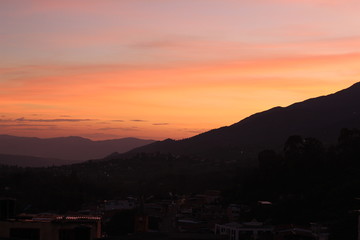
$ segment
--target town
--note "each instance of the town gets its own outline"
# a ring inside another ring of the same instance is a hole
[[[129,197],[125,199],[109,200],[103,201],[96,204],[88,204],[86,209],[79,211],[60,215],[52,213],[24,214],[16,214],[16,200],[8,198],[0,199],[0,239],[57,240],[90,240],[101,239],[106,240],[145,239],[186,239],[201,240],[206,239],[239,240],[243,239],[250,240],[328,240],[329,234],[327,227],[317,223],[309,223],[305,225],[286,224],[276,225],[272,224],[270,220],[272,208],[272,203],[267,201],[259,201],[252,206],[235,204],[223,205],[220,192],[215,190],[210,190],[200,194],[175,196],[170,193],[168,199],[156,199],[151,197],[138,199],[133,197]]]

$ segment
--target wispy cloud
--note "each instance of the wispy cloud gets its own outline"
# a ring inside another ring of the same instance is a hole
[[[169,123],[153,123],[152,125],[158,126],[169,125]]]
[[[21,128],[21,131],[42,131],[57,130],[61,130],[58,128],[43,128],[31,127],[27,127],[25,128]]]
[[[56,127],[57,125],[41,124],[1,124],[0,127]]]
[[[63,119],[30,119],[22,117],[22,118],[15,119],[15,121],[20,122],[83,122],[92,121],[95,119],[69,119],[71,118]]]
[[[97,130],[106,131],[118,130],[127,131],[138,131],[139,129],[135,127],[125,127],[121,128],[113,127],[110,127],[106,128],[100,128]]]
[[[14,120],[10,119],[0,119],[0,122],[12,122]]]

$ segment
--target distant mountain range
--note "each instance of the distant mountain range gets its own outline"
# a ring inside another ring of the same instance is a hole
[[[75,163],[79,162],[78,161],[74,160],[68,160],[52,158],[46,158],[29,156],[21,155],[16,155],[0,154],[0,164],[5,165],[17,166],[22,167],[43,167],[56,166],[67,165]]]
[[[195,136],[187,139],[176,141],[170,139],[163,141],[154,143],[132,150],[128,154],[143,152],[158,152],[180,154],[194,154],[208,157],[227,158],[239,158],[244,155],[249,154],[255,156],[259,151],[270,148],[275,149],[282,147],[288,137],[292,135],[300,135],[304,137],[314,137],[328,144],[336,142],[342,128],[360,128],[360,81],[349,88],[330,95],[314,98],[285,107],[276,107],[269,110],[252,115],[230,126],[218,128]]]
[[[25,162],[32,161],[40,163],[49,163],[44,165],[59,165],[71,162],[79,162],[94,159],[98,159],[103,158],[108,155],[115,152],[121,153],[126,152],[134,148],[155,142],[152,140],[146,140],[134,138],[126,138],[101,141],[93,141],[89,139],[78,137],[43,138],[23,137],[19,137],[7,135],[0,135],[0,163],[5,162],[10,163],[11,159],[21,165],[21,157]],[[43,165],[41,164],[36,164],[36,166]],[[17,155],[15,156],[8,156],[10,155]]]
[[[46,139],[0,135],[0,161],[4,162],[15,161],[20,156],[12,157],[7,155],[25,155],[21,157],[37,163],[46,162],[50,165],[60,165],[72,162],[78,162],[93,159],[100,159],[115,152],[121,153],[122,157],[144,152],[150,153],[154,152],[191,155],[221,159],[244,159],[255,157],[259,151],[266,149],[278,149],[282,147],[288,137],[292,135],[300,135],[304,137],[314,137],[327,144],[335,143],[342,128],[360,128],[360,82],[348,88],[329,95],[310,99],[284,107],[276,107],[269,110],[252,115],[232,125],[208,131],[190,138],[176,141],[169,139],[158,142],[133,138],[128,138],[100,141],[93,141],[85,138],[75,137],[50,138]],[[109,158],[117,158],[118,154],[112,154]],[[56,160],[54,164],[54,159],[66,159],[67,161]],[[36,160],[32,157],[41,158]]]

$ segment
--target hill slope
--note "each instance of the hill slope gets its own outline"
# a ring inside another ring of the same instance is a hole
[[[46,167],[55,166],[66,165],[71,164],[77,162],[75,161],[67,160],[51,158],[45,158],[29,156],[20,155],[16,155],[0,154],[0,165],[6,165],[24,167]]]
[[[53,158],[80,161],[85,161],[85,160],[102,158],[114,152],[122,153],[141,146],[154,142],[153,140],[145,140],[133,138],[127,138],[110,140],[100,141],[93,141],[89,139],[78,137],[70,137],[50,138],[44,139],[40,138],[18,137],[7,135],[0,135],[0,154],[17,155],[22,155],[46,158]]]
[[[343,128],[360,128],[360,83],[356,83],[351,87],[333,94],[319,97],[293,104],[287,107],[276,107],[266,111],[252,115],[233,125],[212,130],[198,135],[191,138],[177,141],[169,140],[154,143],[131,151],[130,153],[141,152],[169,152],[179,154],[197,154],[201,155],[231,157],[248,152],[254,152],[262,150],[266,148],[277,148],[283,145],[283,144],[290,135],[301,135],[305,137],[315,137],[327,143],[331,143],[336,142],[339,131]]]

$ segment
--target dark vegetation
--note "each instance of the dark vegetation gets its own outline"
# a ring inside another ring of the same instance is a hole
[[[285,143],[282,151],[264,150],[258,154],[259,167],[245,168],[241,155],[236,159],[228,160],[224,157],[217,160],[194,156],[185,156],[155,153],[142,153],[126,158],[119,158],[115,155],[103,161],[89,161],[84,163],[59,167],[37,168],[25,168],[2,165],[0,169],[0,197],[15,197],[18,201],[18,212],[56,211],[60,213],[79,209],[87,203],[96,202],[100,200],[124,197],[129,195],[140,196],[154,195],[158,197],[168,196],[168,192],[181,194],[201,192],[207,189],[217,189],[223,191],[224,205],[231,203],[242,203],[250,206],[260,200],[272,201],[273,205],[268,214],[253,212],[239,220],[250,220],[254,218],[265,221],[270,220],[275,224],[321,222],[331,226],[333,236],[343,236],[343,239],[354,239],[356,224],[356,214],[351,211],[359,209],[360,185],[360,130],[342,129],[336,145],[325,147],[318,139],[290,136]]]
[[[274,203],[271,212],[272,219],[276,224],[292,223],[305,224],[311,222],[321,222],[329,225],[334,239],[356,239],[358,214],[353,211],[360,208],[360,130],[343,129],[335,146],[325,148],[319,140],[312,138],[303,138],[299,136],[290,136],[285,144],[283,151],[279,153],[272,150],[264,150],[259,155],[259,167],[250,178],[246,179],[241,185],[229,189],[226,194],[230,202],[237,198],[239,202],[245,202],[249,203],[255,200],[267,200]],[[257,219],[265,219],[269,216],[259,215]]]

